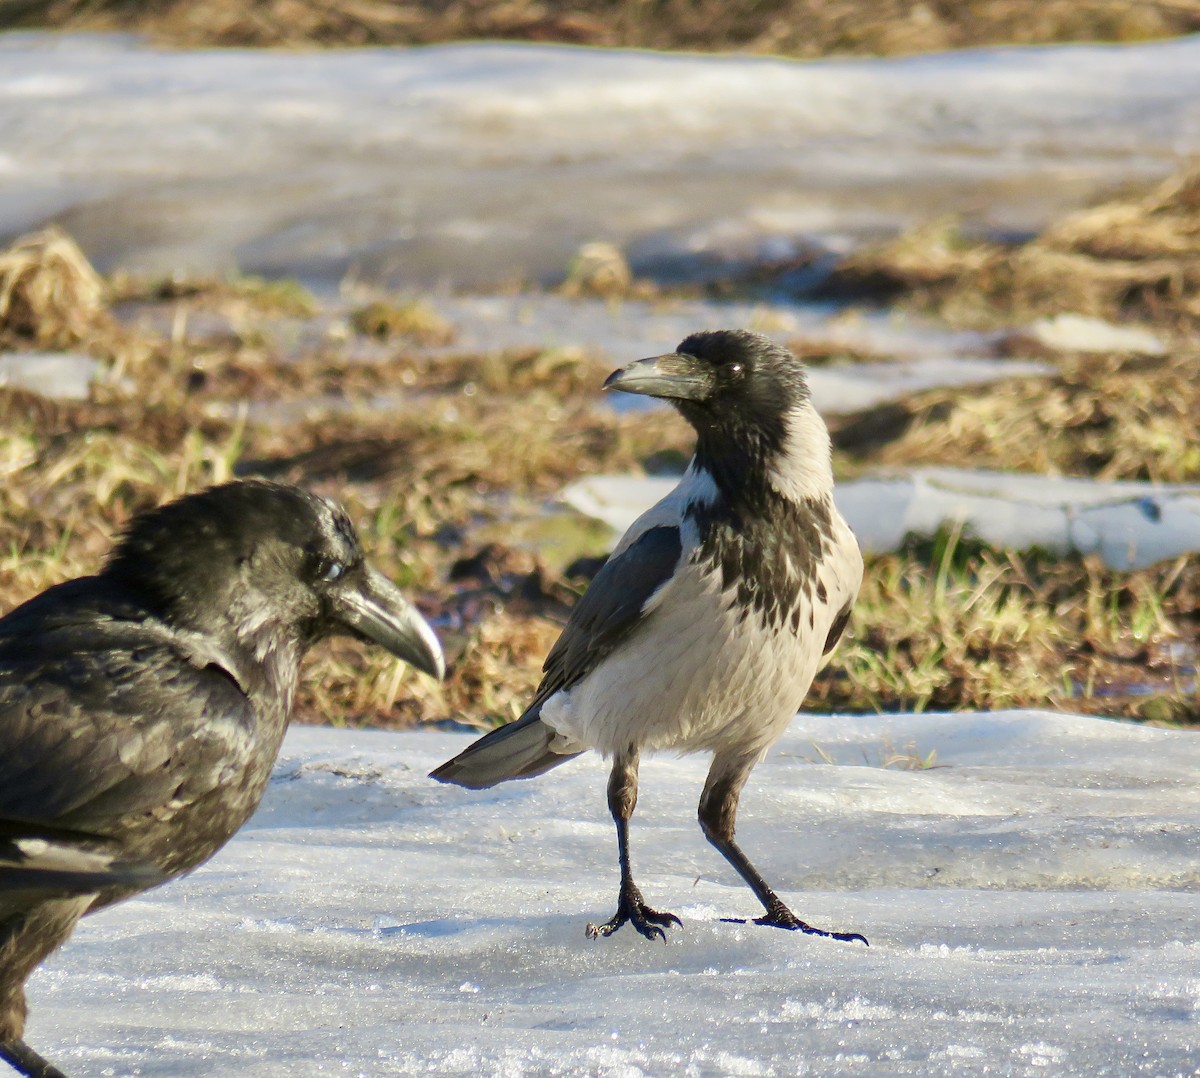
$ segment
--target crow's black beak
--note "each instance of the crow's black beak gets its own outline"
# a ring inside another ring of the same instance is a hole
[[[353,633],[381,646],[418,669],[438,679],[444,677],[445,667],[443,654],[436,635],[421,615],[403,596],[397,587],[373,568],[365,565],[363,573],[343,590],[336,591],[332,596],[335,617]]]
[[[605,382],[603,388],[673,400],[702,401],[708,399],[714,389],[714,375],[710,366],[687,354],[671,353],[639,360],[611,374]]]

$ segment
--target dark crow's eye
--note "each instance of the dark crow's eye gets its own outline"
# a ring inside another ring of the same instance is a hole
[[[730,377],[738,377],[742,375],[744,371],[744,367],[742,363],[737,361],[734,361],[727,364],[726,369]]]

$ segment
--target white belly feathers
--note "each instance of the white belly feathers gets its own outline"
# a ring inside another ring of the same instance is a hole
[[[858,587],[822,566],[826,600],[812,599],[812,626],[805,610],[797,630],[771,628],[754,612],[736,604],[734,589],[721,593],[718,575],[694,563],[678,573],[666,590],[669,594],[625,642],[622,662],[604,662],[569,690],[558,692],[542,707],[541,720],[561,735],[567,752],[587,745],[607,755],[632,745],[689,752],[736,746],[750,755],[763,751],[777,740],[803,700],[821,662],[823,645],[834,619]]]

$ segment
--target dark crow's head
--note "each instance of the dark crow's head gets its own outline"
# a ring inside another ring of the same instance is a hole
[[[427,673],[440,678],[444,670],[441,650],[431,629],[392,583],[365,562],[357,534],[344,510],[329,501],[288,485],[249,480],[230,483],[187,496],[134,518],[111,555],[102,574],[135,592],[167,624],[209,637],[223,648],[250,654],[260,663],[274,656],[296,662],[313,642],[330,635],[344,632],[376,643]]]
[[[732,487],[757,476],[789,473],[815,464],[824,487],[829,455],[827,429],[812,407],[803,366],[789,350],[754,332],[725,330],[691,334],[673,353],[639,360],[610,375],[604,388],[659,397],[672,403],[698,432],[697,462]]]

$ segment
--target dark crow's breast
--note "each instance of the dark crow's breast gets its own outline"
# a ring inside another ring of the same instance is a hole
[[[805,619],[811,629],[814,594],[825,590],[818,573],[832,546],[832,515],[828,500],[805,500],[799,503],[773,496],[757,506],[723,502],[714,506],[694,505],[688,512],[700,531],[700,546],[694,560],[721,575],[723,589],[734,592],[735,601],[748,615],[752,610],[766,627],[777,631],[787,626],[796,633]]]

